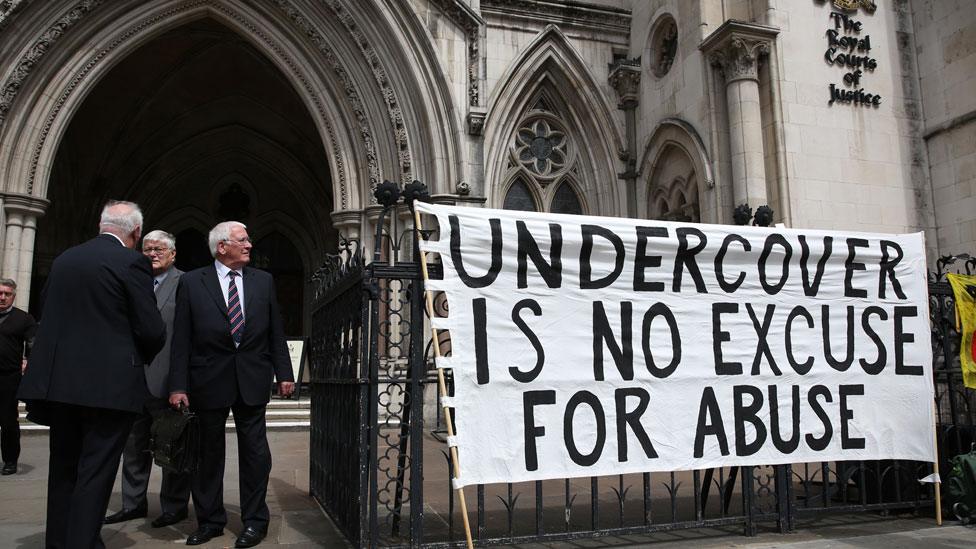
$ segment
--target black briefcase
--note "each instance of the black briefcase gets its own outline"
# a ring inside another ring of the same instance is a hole
[[[151,426],[151,448],[155,463],[163,468],[177,473],[186,474],[193,473],[196,469],[199,455],[200,435],[199,421],[196,415],[181,406],[180,411],[168,408],[155,417]]]

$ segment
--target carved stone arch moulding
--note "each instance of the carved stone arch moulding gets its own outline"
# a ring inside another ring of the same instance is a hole
[[[31,155],[27,171],[26,186],[27,194],[34,194],[39,162],[44,151],[52,128],[60,116],[67,101],[98,66],[121,46],[171,20],[191,12],[206,10],[234,23],[238,30],[246,32],[264,47],[268,54],[273,54],[286,67],[296,82],[300,83],[304,94],[315,107],[315,113],[326,133],[333,155],[334,181],[339,187],[340,202],[346,207],[349,195],[344,161],[335,131],[321,99],[309,79],[297,64],[274,39],[255,25],[248,16],[217,0],[197,0],[184,2],[145,17],[121,32],[90,56],[86,62],[75,73],[67,85],[63,87],[55,102],[44,119],[40,131],[31,148]],[[85,10],[77,7],[70,12],[74,15],[73,24],[92,11],[102,1],[90,0],[78,6],[88,6]],[[63,34],[64,16],[54,26]],[[51,35],[52,28],[41,33],[41,37]],[[40,50],[41,56],[50,46],[46,46]],[[34,56],[31,64],[36,63],[40,56]]]
[[[617,151],[622,148],[621,134],[610,111],[608,99],[586,62],[556,25],[548,25],[524,50],[505,72],[492,96],[485,133],[487,183],[497,186],[502,182],[511,159],[511,144],[528,116],[541,111],[550,111],[557,119],[567,139],[567,171],[555,174],[573,173],[578,188],[595,197],[592,204],[587,204],[592,215],[619,215],[623,197],[615,183],[617,172],[615,161]],[[541,100],[550,102],[546,108],[540,108],[535,104]],[[498,203],[498,190],[493,188],[493,203]]]
[[[2,31],[10,22],[19,10],[27,6],[33,0],[0,0],[0,31]]]
[[[337,18],[353,38],[354,42],[358,45],[386,103],[388,115],[394,130],[394,134],[402,180],[406,182],[412,180],[412,160],[407,133],[399,100],[382,62],[383,56],[380,55],[355,21],[350,10],[346,9],[339,0],[326,0],[326,5],[335,13]]]
[[[677,146],[685,151],[691,159],[699,178],[705,189],[712,189],[715,185],[710,156],[699,134],[691,124],[683,120],[675,118],[666,118],[660,122],[658,126],[648,140],[639,168],[639,175],[646,174],[652,169],[668,146]]]
[[[403,181],[412,180],[412,157],[399,101],[378,53],[348,10],[337,0],[327,0],[324,4],[344,27],[362,53],[364,60],[375,80],[386,107],[394,133],[394,138],[398,156],[397,160]],[[378,185],[381,179],[375,143],[371,136],[367,112],[349,72],[344,66],[340,57],[329,43],[324,34],[288,0],[275,0],[275,4],[301,29],[308,40],[324,57],[339,80],[353,109],[366,146],[367,161],[370,167],[369,176],[371,192]],[[375,199],[370,191],[369,196],[370,201],[375,203]]]
[[[4,124],[14,99],[31,71],[38,63],[47,51],[73,26],[102,4],[105,0],[85,0],[75,4],[72,8],[67,10],[50,26],[40,33],[21,57],[15,64],[15,68],[0,87],[0,128]],[[8,18],[21,3],[16,3],[8,7],[2,22],[6,23]]]
[[[712,208],[716,206],[714,194],[715,182],[713,175],[711,160],[700,136],[691,124],[683,120],[675,118],[668,118],[661,121],[648,140],[638,167],[638,175],[645,193],[643,201],[650,213],[656,200],[663,196],[660,190],[656,191],[653,186],[663,182],[651,180],[661,177],[661,166],[676,158],[673,154],[678,153],[683,158],[687,159],[694,177],[690,179],[688,173],[682,174],[683,191],[688,199],[693,187],[696,195],[695,200],[700,221],[708,222],[717,219]],[[673,177],[662,184],[669,192],[674,190]]]
[[[228,3],[217,0],[192,0],[173,5],[167,9],[148,15],[121,32],[92,54],[63,87],[40,125],[40,130],[32,145],[25,184],[27,194],[34,194],[39,164],[48,144],[48,137],[69,99],[100,64],[120,47],[178,17],[193,11],[207,11],[233,22],[233,26],[248,34],[285,67],[313,106],[332,154],[333,182],[338,185],[338,205],[342,210],[357,206],[350,199],[347,171],[340,141],[321,97],[305,72],[275,39],[256,25],[251,14],[241,13]],[[324,57],[335,74],[355,115],[366,161],[366,166],[371,188],[381,180],[380,168],[369,117],[360,97],[361,93],[322,33],[288,0],[276,0],[276,4],[301,31]],[[77,3],[50,27],[42,32],[19,61],[16,68],[0,90],[0,129],[6,120],[18,91],[31,71],[59,37],[102,4],[105,0],[85,0]],[[411,157],[399,104],[386,75],[378,61],[380,57],[368,42],[361,31],[352,32],[357,28],[346,10],[342,19],[363,53],[378,83],[394,128],[400,170],[406,179],[411,175]],[[330,7],[345,10],[338,2],[329,0]]]

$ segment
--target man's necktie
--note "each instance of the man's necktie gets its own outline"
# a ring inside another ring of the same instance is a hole
[[[153,289],[155,293],[157,291],[160,284],[160,282],[158,279],[154,279],[153,285]]]
[[[244,320],[242,308],[238,289],[234,279],[240,274],[231,270],[228,274],[228,314],[229,318],[231,335],[236,345],[240,345],[241,337]]]

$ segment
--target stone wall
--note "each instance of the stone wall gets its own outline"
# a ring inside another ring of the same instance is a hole
[[[910,232],[926,229],[931,209],[925,181],[913,181],[913,169],[925,161],[919,153],[917,126],[917,100],[902,81],[913,76],[914,66],[903,64],[898,45],[904,14],[890,3],[880,3],[873,14],[861,9],[847,16],[862,25],[859,32],[830,15],[834,10],[830,4],[804,0],[780,4],[775,20],[780,27],[778,46],[783,59],[779,85],[784,116],[785,148],[794,226],[827,229],[850,229],[885,232]],[[837,30],[839,37],[869,39],[870,50],[854,51],[853,55],[876,60],[875,69],[863,68],[857,85],[846,85],[843,77],[852,70],[825,61],[829,30]],[[845,91],[864,90],[859,102],[881,96],[878,106],[837,100],[830,104],[830,85]]]
[[[928,160],[940,254],[976,253],[976,11],[974,3],[938,0],[913,0],[910,4],[914,28],[915,45],[924,119],[924,136]]]

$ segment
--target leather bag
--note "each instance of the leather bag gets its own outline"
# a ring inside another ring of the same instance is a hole
[[[199,457],[200,437],[199,420],[196,415],[181,406],[180,411],[168,408],[155,417],[151,427],[151,450],[156,464],[165,469],[178,473],[186,474],[193,473],[196,469]]]

